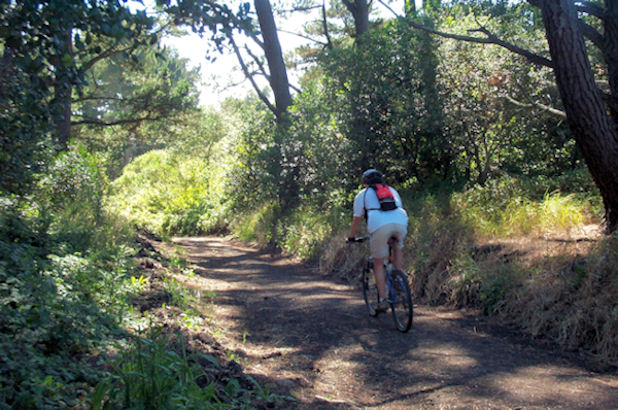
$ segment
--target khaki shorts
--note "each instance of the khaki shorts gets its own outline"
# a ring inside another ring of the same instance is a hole
[[[403,249],[403,241],[407,233],[407,226],[399,224],[391,223],[381,227],[371,234],[370,241],[370,253],[373,258],[387,258],[389,255],[388,240],[392,237],[398,238],[399,242],[398,248]]]

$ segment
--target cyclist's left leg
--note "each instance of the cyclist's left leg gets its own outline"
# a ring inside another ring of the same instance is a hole
[[[393,244],[392,249],[391,260],[395,268],[395,269],[402,270],[403,266],[403,242],[405,237],[407,233],[407,227],[403,225],[394,224],[393,229],[392,236],[397,238],[397,242]]]
[[[389,296],[386,291],[386,284],[384,260],[389,255],[388,240],[390,238],[388,225],[379,228],[371,234],[370,243],[370,251],[374,261],[374,272],[379,295],[380,299],[385,299]]]
[[[374,269],[373,267],[375,277],[376,285],[378,290],[378,294],[380,299],[384,299],[388,297],[386,293],[386,283],[384,262],[384,258],[374,258]]]

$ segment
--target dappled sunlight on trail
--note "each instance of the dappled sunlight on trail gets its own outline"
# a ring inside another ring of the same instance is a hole
[[[214,330],[221,329],[220,343],[232,352],[248,373],[271,385],[272,389],[296,397],[298,408],[399,408],[422,407],[491,408],[536,407],[609,408],[618,403],[618,384],[616,375],[595,373],[579,365],[576,357],[537,345],[509,330],[493,325],[484,317],[468,312],[416,306],[414,324],[410,333],[402,334],[395,329],[389,313],[372,318],[366,314],[360,283],[341,283],[299,263],[229,239],[209,237],[205,238],[177,238],[173,241],[185,250],[187,259],[194,265],[196,276],[186,279],[190,285],[217,294],[212,303]]]

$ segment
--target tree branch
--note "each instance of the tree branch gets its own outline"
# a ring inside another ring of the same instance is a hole
[[[230,32],[229,40],[232,45],[242,70],[256,92],[258,96],[275,115],[277,112],[276,107],[273,105],[259,88],[245,63],[243,58],[233,37]]]
[[[398,15],[389,5],[385,4],[383,0],[378,0],[380,4],[381,4],[394,14],[397,18],[402,20],[414,28],[418,29],[443,37],[457,40],[482,44],[492,44],[500,46],[507,49],[512,52],[522,56],[532,63],[546,67],[553,68],[554,65],[552,61],[544,57],[531,52],[508,42],[501,40],[491,33],[486,29],[482,27],[472,31],[478,31],[488,36],[484,38],[468,36],[442,32],[427,26],[421,25],[406,17]]]
[[[323,0],[322,7],[322,21],[324,32],[325,35],[327,40],[326,47],[330,50],[334,49],[333,48],[332,42],[330,37],[328,28],[327,23],[327,17],[325,5],[325,0]]]
[[[257,75],[262,75],[270,84],[270,77],[265,68],[263,63],[262,62],[258,57],[254,55],[252,51],[246,45],[245,50],[251,57],[258,66],[258,72],[254,74]],[[302,91],[297,87],[293,86],[292,84],[288,84],[289,86],[297,92],[299,93]]]
[[[298,37],[303,38],[322,45],[326,45],[327,44],[320,41],[305,35],[298,33],[286,30],[281,29],[277,29],[278,32],[290,34]]]
[[[126,101],[126,99],[121,97],[103,96],[90,95],[90,96],[83,97],[79,98],[75,98],[70,101],[73,103],[80,103],[90,101]]]
[[[83,68],[85,71],[90,70],[95,64],[101,60],[109,57],[113,55],[132,50],[138,47],[140,45],[135,43],[126,47],[122,48],[116,49],[121,43],[117,42],[116,43],[107,48],[106,50],[84,63]],[[157,30],[151,34],[157,36],[165,30],[170,27],[170,23],[166,23]]]
[[[118,44],[114,44],[107,49],[83,64],[83,69],[86,71],[90,70],[96,63],[115,54],[121,53],[125,51],[131,50],[134,46],[130,46],[119,49],[115,49]]]
[[[250,49],[248,46],[245,46],[245,50],[257,65],[258,66],[258,70],[270,83],[270,76],[268,75],[263,63]]]
[[[156,117],[146,116],[145,117],[124,119],[123,120],[107,121],[100,120],[91,118],[86,118],[79,121],[72,121],[71,124],[72,126],[83,125],[112,126],[119,125],[133,124],[140,123],[146,121],[154,121],[162,119],[164,117],[154,116]]]
[[[596,3],[588,2],[583,2],[580,4],[575,6],[577,11],[589,14],[598,18],[604,20],[608,17],[606,11]]]
[[[510,102],[515,105],[519,107],[526,108],[538,108],[551,114],[563,120],[567,120],[566,114],[564,111],[542,104],[538,102],[532,102],[528,104],[518,101],[507,95],[505,98]]]
[[[280,10],[280,13],[284,13],[303,12],[310,11],[316,9],[320,7],[321,6],[309,6],[305,7],[302,7],[294,8],[286,10]]]
[[[604,44],[602,35],[594,28],[581,20],[579,20],[579,25],[580,29],[585,37],[592,42],[595,46],[601,50],[604,50]]]

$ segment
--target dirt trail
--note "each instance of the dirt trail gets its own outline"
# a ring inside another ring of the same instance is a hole
[[[599,373],[586,369],[576,357],[537,345],[509,330],[493,325],[483,316],[416,305],[413,329],[407,335],[396,331],[390,314],[372,318],[367,315],[359,285],[342,283],[288,259],[276,257],[238,242],[222,238],[201,238],[178,238],[173,241],[185,249],[187,259],[197,266],[193,286],[217,293],[212,308],[216,327],[224,330],[218,340],[239,358],[246,371],[272,386],[273,390],[291,395],[298,401],[285,406],[306,409],[351,408],[618,408],[618,376],[615,371]]]

